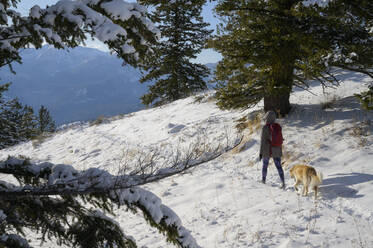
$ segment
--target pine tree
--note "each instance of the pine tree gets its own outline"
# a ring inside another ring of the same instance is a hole
[[[220,27],[216,36],[209,42],[209,46],[215,49],[222,54],[223,60],[219,62],[214,80],[218,83],[217,91],[218,105],[223,108],[232,108],[253,106],[264,98],[264,111],[273,110],[282,114],[287,114],[291,108],[289,98],[294,86],[308,88],[310,80],[318,81],[324,86],[335,85],[339,82],[335,76],[337,72],[336,68],[360,72],[373,77],[371,70],[373,63],[373,39],[371,31],[373,20],[373,4],[370,0],[360,1],[335,0],[323,5],[316,3],[312,5],[300,0],[271,0],[267,1],[255,0],[235,1],[219,0],[215,10],[222,19],[223,23]]]
[[[0,114],[1,122],[0,147],[2,148],[14,145],[18,143],[26,140],[26,137],[22,137],[22,131],[24,131],[21,124],[22,118],[22,106],[18,99],[12,99],[10,100],[3,100],[1,104],[1,110]]]
[[[9,126],[8,120],[6,119],[5,112],[5,101],[3,97],[3,93],[9,89],[10,84],[2,84],[4,85],[0,85],[0,149],[4,148],[7,145],[4,143],[10,139],[11,135],[9,132],[11,130],[8,130]]]
[[[29,140],[35,137],[41,133],[41,125],[44,131],[54,132],[55,128],[55,125],[49,114],[49,112],[43,105],[39,112],[39,119],[35,116],[33,108],[29,106],[22,104],[17,98],[13,99],[6,100],[2,93],[9,89],[10,84],[0,85],[0,148],[3,148],[17,144],[21,142]]]
[[[13,113],[11,110],[13,105],[13,101],[8,101],[1,104],[0,119],[0,149],[16,144],[20,142],[17,130],[16,122],[15,124],[14,119]]]
[[[183,98],[206,88],[205,78],[209,75],[209,71],[207,67],[201,64],[191,62],[202,49],[211,31],[207,29],[208,24],[204,22],[201,13],[205,0],[196,0],[192,1],[186,0],[179,0],[173,1],[163,0],[159,1],[151,0],[143,0],[139,2],[150,5],[154,8],[154,12],[151,16],[152,20],[158,23],[158,27],[161,33],[161,40],[157,45],[155,49],[155,56],[146,62],[146,74],[142,77],[141,82],[151,82],[148,93],[142,96],[142,102],[147,105],[153,104],[156,106]]]
[[[35,116],[32,107],[26,105],[22,105],[17,98],[8,100],[3,99],[2,95],[0,95],[0,144],[0,148],[4,148],[33,138],[38,134],[36,117]]]
[[[33,108],[27,105],[23,105],[21,109],[20,114],[20,120],[19,124],[21,128],[20,133],[21,137],[22,137],[26,140],[32,139],[33,138],[37,136],[39,132],[37,128],[38,122],[36,116],[35,116]]]
[[[50,114],[48,109],[42,105],[39,110],[38,115],[38,128],[39,133],[48,132],[54,132],[55,130],[55,123],[52,118]]]

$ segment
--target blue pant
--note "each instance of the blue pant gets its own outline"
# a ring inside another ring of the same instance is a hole
[[[281,158],[273,158],[274,162],[275,165],[278,171],[278,173],[283,184],[284,182],[284,173],[281,164]],[[263,158],[262,176],[262,180],[265,182],[266,180],[268,164],[269,164],[269,158]]]

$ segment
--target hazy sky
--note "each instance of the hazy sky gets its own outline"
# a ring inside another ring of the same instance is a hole
[[[18,10],[23,14],[28,14],[30,8],[36,4],[37,4],[41,7],[44,7],[49,4],[50,5],[58,1],[59,0],[40,0],[36,1],[30,0],[23,0],[18,6]],[[197,61],[198,62],[203,64],[208,63],[214,63],[221,59],[221,55],[217,53],[210,49],[201,51],[203,52],[198,56]],[[212,12],[213,4],[208,2],[206,6],[204,7],[203,12],[204,21],[211,24],[211,29],[216,29],[217,19],[213,15],[213,10]],[[97,42],[87,41],[87,46],[97,48],[105,51],[104,44]],[[132,0],[128,0],[128,2],[133,2]]]

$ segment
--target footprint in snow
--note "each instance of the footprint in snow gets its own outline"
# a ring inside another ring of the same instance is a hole
[[[314,162],[314,164],[318,164],[322,162],[329,162],[330,160],[330,159],[325,157],[322,157],[318,158],[312,162]]]
[[[90,159],[90,156],[86,156],[86,154],[82,155],[83,158],[79,161],[82,162],[88,159],[89,157]]]
[[[224,188],[225,185],[223,184],[217,184],[216,187],[216,189],[220,189]]]
[[[170,195],[172,194],[168,191],[167,191],[163,193],[162,196],[163,197],[165,197]]]
[[[92,151],[88,154],[94,154],[102,152],[101,151],[101,149],[96,149]]]
[[[175,124],[171,123],[169,123],[168,126],[168,128],[172,128],[176,126]]]
[[[170,128],[172,128],[167,132],[170,133],[177,133],[179,132],[186,127],[186,126],[182,124],[178,125],[175,125],[170,123],[168,126]]]

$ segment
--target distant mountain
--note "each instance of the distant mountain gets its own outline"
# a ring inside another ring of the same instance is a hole
[[[47,106],[56,122],[60,124],[74,121],[94,119],[101,115],[108,116],[136,111],[145,107],[138,98],[147,91],[147,86],[138,82],[141,75],[139,70],[128,66],[122,66],[122,61],[113,55],[92,48],[78,47],[69,51],[56,49],[46,46],[41,49],[26,49],[21,53],[23,64],[14,64],[15,75],[9,72],[8,68],[1,68],[0,73],[1,82],[12,82],[8,96],[17,97],[24,103],[33,106],[36,111],[42,105]]]
[[[139,98],[147,91],[147,84],[139,84],[141,74],[139,70],[129,66],[122,66],[122,61],[114,55],[95,49],[83,47],[79,47],[68,50],[57,50],[50,46],[45,46],[41,49],[27,49],[21,52],[23,64],[13,64],[16,75],[12,74],[6,67],[0,69],[0,83],[13,82],[7,94],[11,97],[18,97],[23,103],[32,106],[37,111],[44,104],[50,111],[57,124],[62,124],[77,121],[83,121],[95,119],[100,116],[110,116],[137,111],[145,107]],[[208,68],[214,70],[216,64],[207,64]]]

